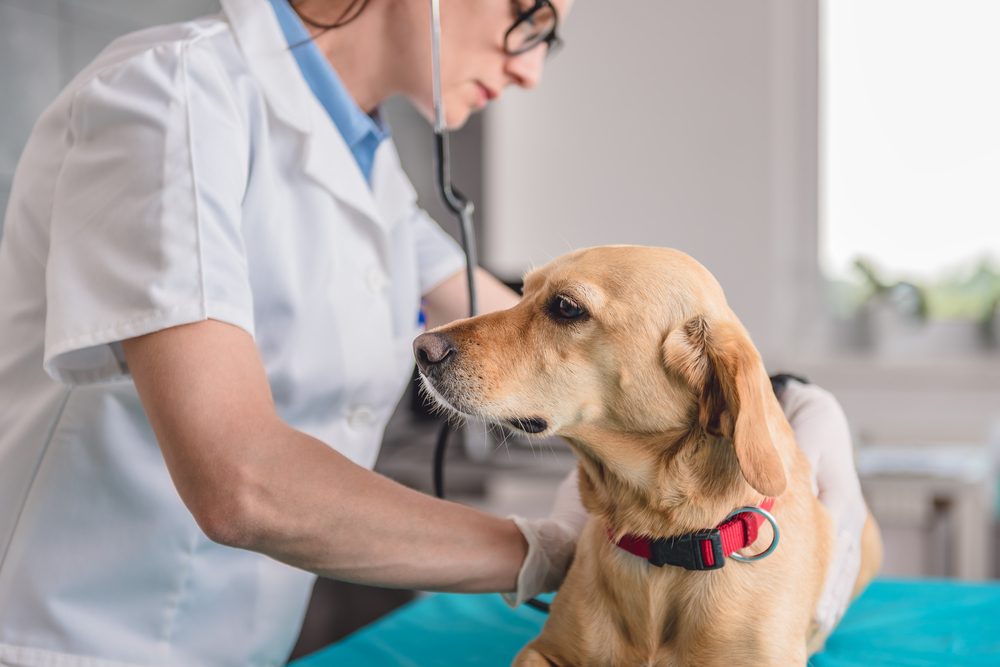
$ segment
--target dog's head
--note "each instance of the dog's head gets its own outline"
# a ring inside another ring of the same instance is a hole
[[[728,306],[719,284],[703,266],[677,250],[631,246],[611,246],[574,251],[526,275],[521,303],[509,310],[458,321],[419,336],[413,346],[426,389],[439,403],[459,413],[535,434],[564,436],[585,462],[628,487],[663,494],[664,469],[669,470],[671,487],[686,496],[705,479],[681,485],[678,476],[712,477],[707,482],[729,488],[740,477],[760,495],[779,495],[786,486],[785,469],[773,441],[773,395],[761,360],[746,332]]]

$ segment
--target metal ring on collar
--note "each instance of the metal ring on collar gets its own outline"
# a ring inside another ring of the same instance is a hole
[[[773,538],[771,543],[766,550],[758,554],[751,556],[741,556],[735,553],[730,554],[729,558],[742,562],[752,562],[760,560],[768,556],[774,551],[778,544],[780,536],[780,532],[778,524],[775,518],[768,511],[758,507],[748,506],[734,510],[727,516],[723,523],[736,515],[748,512],[755,513],[761,515],[771,524],[773,532]]]

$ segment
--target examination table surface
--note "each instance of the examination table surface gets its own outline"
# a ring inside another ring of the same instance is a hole
[[[1000,667],[1000,584],[928,580],[877,580],[855,601],[822,652],[810,658],[809,667],[967,667]],[[539,633],[546,615],[525,606],[511,611],[497,595],[432,594],[414,601],[331,646],[293,663],[293,667],[389,666],[412,667],[471,665],[507,667],[520,648]]]

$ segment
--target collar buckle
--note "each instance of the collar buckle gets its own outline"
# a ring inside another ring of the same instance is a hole
[[[725,560],[721,535],[718,529],[704,532],[687,534],[669,538],[661,538],[651,541],[649,562],[656,566],[672,565],[695,571],[703,571],[721,569],[725,564]]]

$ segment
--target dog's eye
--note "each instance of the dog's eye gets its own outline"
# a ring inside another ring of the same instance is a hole
[[[548,304],[548,309],[551,315],[557,319],[562,320],[578,320],[587,316],[587,312],[570,299],[560,295],[555,295]]]

